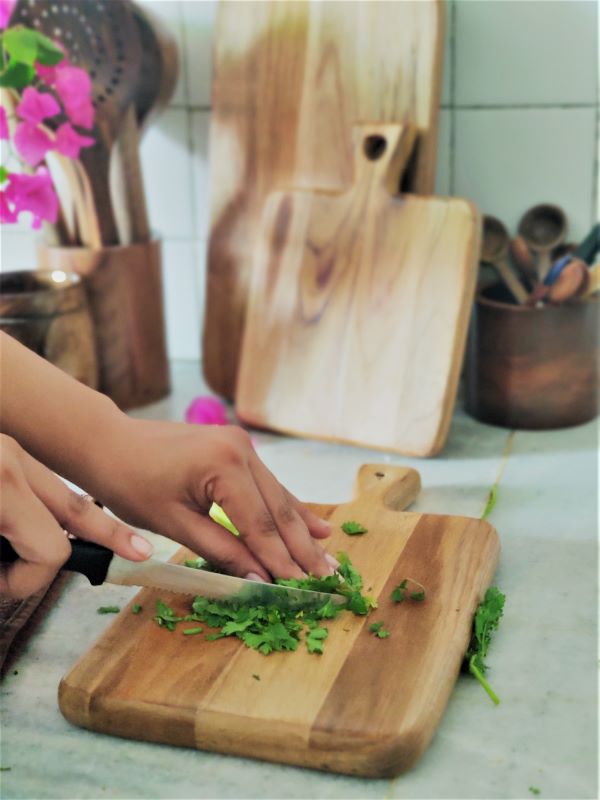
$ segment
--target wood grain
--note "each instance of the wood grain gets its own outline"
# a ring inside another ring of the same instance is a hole
[[[212,389],[231,398],[234,394],[256,234],[265,199],[271,191],[291,186],[306,188],[321,187],[340,192],[352,182],[353,164],[352,126],[360,120],[410,121],[418,128],[418,142],[404,182],[405,190],[431,194],[434,184],[444,25],[443,0],[395,3],[377,2],[289,2],[275,0],[263,3],[228,2],[219,4],[215,39],[210,147],[211,159],[211,220],[207,277],[203,370]]]
[[[420,456],[434,455],[443,447],[449,429],[475,285],[480,233],[479,213],[468,201],[393,194],[410,152],[411,128],[390,123],[355,126],[355,184],[344,193],[294,191],[273,193],[268,200],[260,227],[236,395],[238,417],[251,425],[319,438],[343,441]],[[379,142],[384,152],[365,154]]]
[[[313,509],[331,520],[334,530],[328,549],[334,553],[344,548],[362,573],[369,591],[379,599],[379,607],[368,619],[344,615],[330,624],[325,653],[317,658],[301,648],[293,654],[278,653],[265,657],[230,638],[211,642],[158,628],[152,620],[157,593],[144,589],[131,601],[144,606],[140,616],[131,614],[131,603],[61,682],[59,700],[62,713],[74,724],[111,734],[373,777],[393,776],[413,765],[432,738],[455,682],[470,635],[472,615],[494,574],[499,551],[498,535],[488,523],[467,518],[408,513],[398,510],[415,495],[420,483],[414,471],[386,465],[365,465],[360,470],[356,500],[342,505],[314,504]],[[389,598],[392,588],[406,576],[422,581],[428,590],[425,602],[394,605]],[[364,536],[347,537],[338,526],[347,519],[360,520],[369,530]],[[391,636],[384,640],[375,639],[367,629],[372,620],[383,620]],[[182,611],[189,606],[189,598],[170,596],[169,603]],[[183,549],[173,559],[181,562],[190,553]]]

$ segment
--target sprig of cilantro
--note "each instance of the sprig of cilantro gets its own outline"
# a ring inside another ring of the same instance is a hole
[[[425,598],[425,588],[421,583],[411,578],[405,578],[399,585],[394,588],[391,594],[391,599],[396,603],[402,603],[406,598],[409,583],[419,587],[418,590],[409,591],[408,595],[411,600],[418,601],[423,601]]]
[[[489,587],[482,602],[478,607],[474,616],[472,636],[465,658],[465,664],[468,665],[468,670],[481,684],[493,702],[497,705],[500,701],[484,676],[488,668],[485,662],[493,631],[497,629],[502,616],[505,602],[505,595],[496,587]]]
[[[390,636],[390,632],[383,628],[383,622],[379,621],[381,622],[372,623],[369,627],[370,632],[376,636],[381,639],[386,638]]]
[[[359,523],[355,521],[346,521],[341,524],[342,531],[348,535],[361,535],[366,533],[369,531],[364,526]]]

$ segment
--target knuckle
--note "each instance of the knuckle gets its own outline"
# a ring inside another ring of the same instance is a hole
[[[256,525],[256,529],[259,534],[263,536],[273,536],[278,535],[278,527],[272,514],[268,511],[265,511],[259,515]]]
[[[71,554],[72,550],[69,540],[66,535],[57,539],[56,544],[53,548],[48,561],[49,565],[57,569],[58,570],[68,559]]]
[[[296,521],[296,514],[293,508],[289,502],[283,502],[279,507],[276,513],[276,517],[279,522],[284,525],[288,525]]]
[[[86,498],[76,492],[69,490],[66,501],[65,518],[65,524],[72,523],[81,519],[81,517],[88,513],[90,509],[90,504]]]

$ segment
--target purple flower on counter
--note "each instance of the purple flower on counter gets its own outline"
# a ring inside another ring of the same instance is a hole
[[[199,396],[194,399],[188,407],[185,414],[185,418],[186,422],[194,424],[213,425],[225,425],[229,424],[226,407],[218,398],[210,396]]]

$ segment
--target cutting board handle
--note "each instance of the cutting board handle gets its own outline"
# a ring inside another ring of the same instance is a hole
[[[354,500],[368,498],[370,502],[375,502],[391,510],[398,511],[404,510],[416,500],[421,488],[420,474],[414,469],[386,464],[366,464],[361,466],[356,476],[353,493]]]
[[[383,123],[363,123],[355,125],[353,129],[355,156],[355,184],[363,185],[374,184],[390,195],[397,195],[401,180],[414,148],[417,135],[417,127],[412,123]]]

